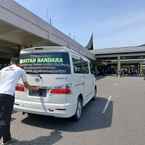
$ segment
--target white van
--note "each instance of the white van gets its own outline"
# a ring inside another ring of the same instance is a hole
[[[16,91],[15,105],[14,106],[15,110],[27,113],[33,114],[48,115],[57,117],[68,118],[73,117],[77,120],[79,120],[81,116],[83,107],[93,98],[96,97],[97,88],[96,84],[95,77],[91,72],[91,61],[85,57],[70,49],[64,47],[56,46],[50,46],[48,47],[44,47],[30,48],[22,50],[20,54],[20,63],[23,67],[27,73],[28,82],[33,86],[40,86],[39,91],[34,91],[26,89],[21,81],[17,84]]]

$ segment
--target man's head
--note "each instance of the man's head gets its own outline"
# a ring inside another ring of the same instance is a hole
[[[19,59],[15,57],[12,57],[10,61],[10,64],[17,64],[15,65],[19,64]]]

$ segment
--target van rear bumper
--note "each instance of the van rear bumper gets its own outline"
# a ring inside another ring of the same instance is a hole
[[[29,113],[42,115],[51,116],[63,118],[68,118],[72,117],[75,113],[76,109],[76,105],[72,104],[74,105],[68,103],[64,104],[56,104],[44,103],[44,104],[37,102],[20,101],[16,100],[14,107],[15,112],[16,111]]]

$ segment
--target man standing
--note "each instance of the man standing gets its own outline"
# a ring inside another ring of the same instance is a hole
[[[26,74],[24,70],[20,67],[18,65],[18,59],[16,58],[12,58],[11,61],[11,65],[6,67],[1,70],[0,75],[0,139],[3,139],[3,143],[4,145],[8,144],[12,142],[10,131],[10,126],[11,116],[13,108],[14,102],[15,88],[17,83],[19,79],[22,79],[25,87],[29,89],[37,89],[39,88],[34,88],[29,85],[26,78]]]

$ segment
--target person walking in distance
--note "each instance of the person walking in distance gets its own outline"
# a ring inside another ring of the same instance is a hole
[[[18,65],[18,59],[16,58],[12,58],[10,63],[11,63],[10,65],[4,68],[0,71],[0,139],[3,140],[3,145],[6,145],[13,142],[12,137],[11,139],[10,126],[11,116],[13,108],[14,102],[14,98],[16,85],[19,79],[22,79],[23,82],[25,87],[29,89],[39,90],[38,89],[40,88],[30,86],[28,82],[27,81],[26,74],[24,70]]]

